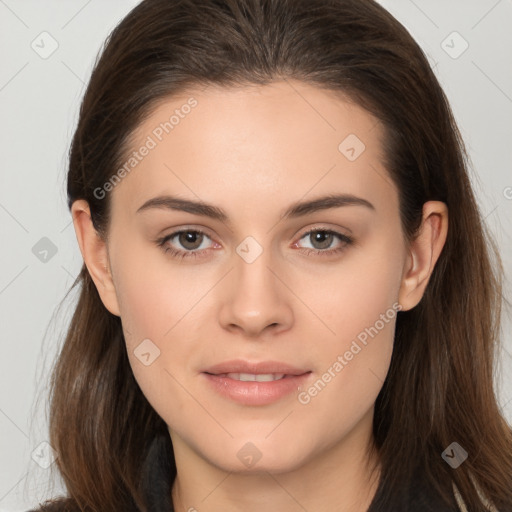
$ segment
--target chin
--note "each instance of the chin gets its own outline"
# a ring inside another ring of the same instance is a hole
[[[230,439],[223,443],[216,444],[214,451],[211,444],[203,454],[213,465],[224,471],[242,474],[275,473],[275,474],[291,472],[301,467],[309,457],[304,446],[299,450],[301,443],[289,436],[288,442],[284,443],[276,438],[274,442],[269,438],[265,439],[265,434],[258,437],[249,437]]]

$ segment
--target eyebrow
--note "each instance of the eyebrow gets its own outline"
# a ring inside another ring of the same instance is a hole
[[[169,195],[165,195],[152,198],[145,202],[142,206],[138,208],[137,213],[153,209],[166,209],[186,212],[211,218],[225,223],[229,223],[229,216],[219,207],[200,201],[194,201]],[[283,214],[282,219],[296,218],[304,216],[318,211],[346,206],[363,206],[375,212],[374,205],[365,199],[349,194],[330,194],[305,202],[297,202],[291,205]]]

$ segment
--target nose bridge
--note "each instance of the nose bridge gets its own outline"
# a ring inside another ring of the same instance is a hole
[[[236,251],[237,256],[235,260],[236,292],[238,300],[246,298],[249,302],[253,302],[255,307],[262,308],[264,304],[268,304],[273,301],[277,301],[276,279],[274,275],[270,270],[275,264],[275,258],[273,258],[271,247],[267,244],[265,249],[254,237],[250,236],[245,239],[237,246]]]
[[[269,246],[264,247],[254,237],[248,236],[236,248],[236,253],[234,257],[234,270],[231,275],[232,281],[222,309],[221,320],[225,327],[235,325],[255,335],[269,325],[276,324],[288,325],[293,315],[286,297],[286,289],[274,273],[279,274],[278,266]]]

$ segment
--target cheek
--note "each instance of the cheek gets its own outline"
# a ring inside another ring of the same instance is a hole
[[[317,348],[320,376],[312,386],[301,390],[297,399],[311,415],[305,417],[305,421],[314,423],[322,416],[338,428],[346,428],[371,408],[385,380],[392,355],[395,325],[400,306],[397,302],[403,263],[395,246],[382,238],[363,250],[355,251],[343,261],[335,272],[330,272],[329,279],[316,280],[321,286],[313,287],[313,281],[307,282],[300,292],[305,296],[309,288],[308,303],[324,323],[318,322],[319,336],[322,345]]]
[[[178,321],[186,316],[186,322],[194,313],[193,306],[206,291],[209,287],[205,271],[190,271],[162,255],[155,255],[153,249],[140,251],[135,250],[129,252],[130,256],[119,261],[116,283],[116,292],[120,306],[120,311],[123,322],[134,343],[141,337],[159,340],[168,335]]]
[[[396,237],[382,235],[371,239],[362,246],[350,248],[343,256],[341,260],[333,265],[318,266],[319,270],[312,272],[301,271],[296,277],[294,290],[304,301],[316,315],[316,318],[308,313],[322,331],[323,338],[334,346],[339,346],[358,335],[362,330],[373,325],[398,299],[402,275],[403,261]]]
[[[384,292],[380,297],[375,290],[372,295],[348,301],[344,313],[331,325],[337,336],[325,334],[318,349],[318,373],[312,383],[297,392],[298,413],[294,417],[302,419],[301,428],[308,433],[310,439],[315,439],[316,449],[327,448],[333,442],[348,435],[373,409],[377,396],[381,390],[387,375],[393,351],[393,343],[398,303],[391,303]],[[285,442],[285,436],[280,441]]]
[[[204,328],[207,300],[200,300],[212,286],[205,271],[185,271],[178,264],[169,262],[162,257],[156,257],[149,265],[148,250],[139,252],[135,249],[126,251],[129,256],[120,259],[116,269],[116,292],[118,296],[128,358],[135,378],[144,394],[155,410],[159,412],[166,411],[166,422],[181,415],[189,398],[180,385],[194,360],[193,355],[206,348],[199,347],[200,340],[204,338]]]
[[[186,363],[191,360],[190,353],[198,349],[192,340],[200,338],[194,331],[198,326],[187,323],[194,317],[194,309],[187,314],[193,301],[188,292],[178,291],[183,283],[172,273],[164,277],[156,273],[155,268],[141,268],[139,272],[127,274],[120,288],[123,298],[121,313],[127,353],[134,376],[145,397],[158,414],[162,415],[167,423],[175,423],[184,414],[188,397],[179,384],[184,381],[183,374],[187,372]]]

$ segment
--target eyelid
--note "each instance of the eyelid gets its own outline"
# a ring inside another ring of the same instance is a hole
[[[332,227],[322,223],[318,223],[309,228],[308,228],[301,234],[299,238],[301,238],[307,234],[316,231],[323,231],[336,233],[347,236],[347,237],[351,237],[353,233],[351,229],[344,227],[336,226]],[[345,233],[341,231],[347,231]]]

